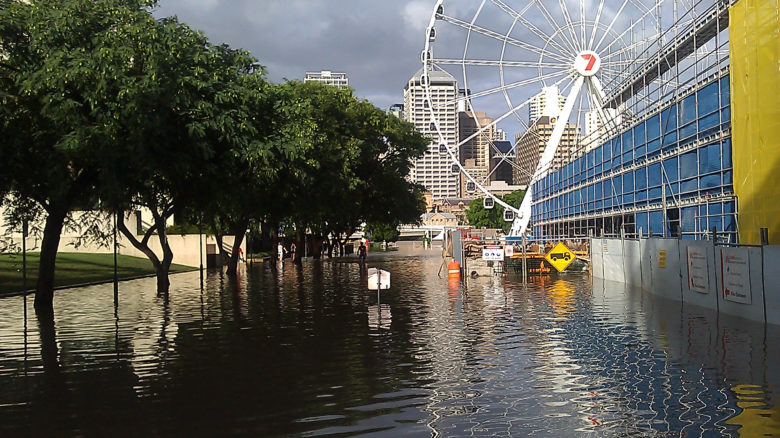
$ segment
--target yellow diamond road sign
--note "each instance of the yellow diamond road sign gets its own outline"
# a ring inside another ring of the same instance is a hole
[[[576,256],[560,241],[545,257],[548,262],[560,272],[564,271],[573,261]]]

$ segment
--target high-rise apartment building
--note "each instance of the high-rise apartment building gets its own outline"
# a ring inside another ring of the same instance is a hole
[[[349,81],[346,73],[337,73],[326,70],[319,72],[307,72],[304,78],[304,82],[319,82],[324,84],[341,88],[345,88],[349,86]]]
[[[549,87],[544,87],[541,92],[532,98],[529,103],[529,124],[532,124],[537,119],[541,117],[557,117],[562,110],[565,104],[565,97],[560,92],[557,86],[551,86]]]
[[[457,79],[443,71],[431,71],[427,79],[431,91],[430,102],[428,99],[422,82],[424,71],[421,69],[409,80],[404,89],[404,119],[414,124],[419,131],[432,139],[424,156],[416,160],[410,174],[411,180],[426,187],[432,194],[434,202],[459,196],[460,173],[458,168],[454,172],[450,154],[440,151],[441,140],[453,150],[457,158],[459,157],[458,142],[458,117],[457,112],[458,90]],[[438,131],[431,114],[431,106],[438,126]]]
[[[517,166],[514,170],[513,180],[516,185],[528,185],[533,174],[552,134],[554,127],[548,116],[543,116],[530,126],[529,130],[516,136],[516,160]],[[579,141],[579,126],[567,124],[565,128],[549,171],[557,169],[571,160],[577,148]]]

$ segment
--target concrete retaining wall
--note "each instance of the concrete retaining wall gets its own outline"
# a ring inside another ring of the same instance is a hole
[[[199,235],[168,235],[168,241],[174,256],[173,263],[193,267],[199,267],[201,251],[199,247]],[[99,244],[93,241],[81,241],[80,234],[77,230],[65,229],[62,234],[58,248],[58,252],[65,253],[80,253],[113,254],[113,243]],[[135,248],[122,234],[118,232],[117,237],[119,254],[137,257],[146,258],[145,254]],[[41,239],[37,237],[27,237],[27,252],[40,252]],[[204,235],[202,245],[203,265],[206,266],[207,245],[216,245],[216,238]],[[162,250],[157,236],[152,236],[149,242],[149,247],[162,259]],[[137,221],[134,215],[130,215],[124,222],[130,231],[137,230]],[[232,248],[236,239],[232,236],[225,236],[223,242],[227,248]],[[21,248],[21,234],[17,233],[10,235],[17,247]],[[246,253],[246,238],[241,243],[242,252]],[[74,213],[74,221],[78,221],[78,213]],[[102,230],[107,234],[111,231]],[[143,237],[138,235],[139,240]]]

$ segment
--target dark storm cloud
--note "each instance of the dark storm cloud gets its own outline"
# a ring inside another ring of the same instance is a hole
[[[424,44],[424,30],[435,2],[431,0],[181,0],[162,0],[155,14],[161,16],[177,15],[180,20],[204,32],[213,42],[224,43],[249,50],[266,67],[271,80],[302,79],[306,71],[330,70],[346,72],[357,95],[368,99],[381,108],[402,101],[402,89],[406,81],[420,68],[419,55]]]

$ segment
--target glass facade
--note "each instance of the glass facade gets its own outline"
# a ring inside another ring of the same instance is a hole
[[[703,239],[714,229],[726,240],[737,241],[736,203],[733,188],[729,75],[720,75],[705,82],[587,153],[537,182],[533,188],[532,224],[535,238],[542,239],[619,235],[622,229],[627,236],[648,235],[689,239]]]

